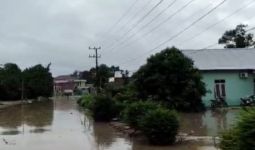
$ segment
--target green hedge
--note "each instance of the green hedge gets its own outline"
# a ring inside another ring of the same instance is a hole
[[[178,134],[179,124],[178,118],[176,113],[167,109],[163,108],[158,108],[149,112],[142,118],[141,123],[141,129],[146,136],[149,140],[151,144],[159,145],[163,145],[172,144],[174,143],[176,139],[176,135]]]
[[[91,109],[93,117],[95,121],[110,121],[114,116],[115,118],[116,112],[116,105],[112,98],[108,96],[102,94],[94,97],[94,101]]]
[[[135,128],[139,128],[139,123],[142,118],[150,111],[159,107],[158,105],[152,102],[148,101],[139,101],[127,105],[127,106],[123,113],[124,117],[124,121],[128,123],[131,126]]]
[[[89,109],[91,109],[93,105],[94,100],[94,96],[90,94],[88,94],[83,96],[78,100],[78,104],[83,107]]]

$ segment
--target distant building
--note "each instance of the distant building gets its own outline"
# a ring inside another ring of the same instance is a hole
[[[61,75],[63,76],[59,76],[55,78],[54,79],[54,90],[56,95],[74,95],[76,91],[79,91],[79,93],[83,93],[90,92],[91,85],[87,85],[85,80],[78,79],[69,75]]]
[[[109,79],[109,83],[113,83],[117,85],[122,85],[126,82],[125,81],[124,79],[121,71],[116,71],[115,70],[114,77],[110,77]]]
[[[203,99],[204,103],[208,106],[210,105],[210,100],[218,98],[224,98],[228,104],[228,105],[233,106],[240,104],[240,98],[243,97],[255,94],[255,49],[208,49],[204,50],[183,50],[184,55],[190,58],[194,61],[194,65],[201,71],[203,77],[203,81],[206,85],[207,92]]]
[[[69,75],[61,75],[63,76],[59,76],[55,78],[54,79],[54,93],[57,95],[73,95],[73,91],[75,87],[74,78]]]

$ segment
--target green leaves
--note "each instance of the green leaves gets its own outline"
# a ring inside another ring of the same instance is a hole
[[[235,29],[226,31],[223,35],[219,40],[218,43],[221,44],[225,44],[225,48],[244,48],[249,47],[254,45],[253,36],[253,34],[248,34],[246,33],[246,29],[248,25],[240,24],[238,25],[237,25]]]
[[[174,47],[168,48],[148,58],[147,63],[143,66],[135,73],[133,77],[135,86],[139,94],[139,98],[144,99],[151,98],[156,101],[163,101],[168,103],[170,107],[183,111],[201,111],[204,107],[201,98],[206,92],[204,84],[201,80],[202,78],[198,70],[193,65],[193,61],[182,54],[183,53]]]
[[[161,145],[172,144],[175,142],[179,127],[179,123],[177,115],[174,111],[172,111],[162,108],[158,108],[148,112],[142,119],[141,122],[141,129],[143,132],[147,137],[152,144]]]
[[[239,120],[235,126],[231,129],[227,131],[222,134],[222,139],[220,144],[220,148],[223,150],[254,150],[255,148],[255,109],[253,108],[249,109],[246,109],[248,110],[241,112],[241,113],[238,119],[240,119]]]
[[[137,101],[139,102],[134,102],[128,105],[124,111],[124,120],[131,126],[135,128],[139,128],[139,124],[142,118],[150,111],[159,107],[158,104],[148,101],[142,102],[144,101]]]
[[[5,64],[3,68],[0,71],[0,100],[19,100],[21,97],[21,70],[16,64],[8,63],[9,64]]]
[[[25,92],[25,96],[28,98],[36,98],[40,96],[47,97],[48,97],[52,96],[53,92],[53,79],[52,75],[49,71],[49,66],[45,67],[44,67],[41,65],[35,65],[34,67],[28,68],[23,71],[23,77]]]

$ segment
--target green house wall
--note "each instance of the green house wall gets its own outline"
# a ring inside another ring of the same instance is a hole
[[[214,94],[215,79],[216,80],[220,80],[224,79],[225,80],[226,100],[229,106],[235,106],[240,105],[240,98],[254,94],[254,75],[250,73],[249,74],[248,78],[242,79],[244,78],[240,78],[240,71],[208,71],[206,72],[202,72],[203,80],[206,86],[207,91],[206,95],[202,98],[204,103],[206,106],[210,106],[211,103],[210,100],[215,99]]]

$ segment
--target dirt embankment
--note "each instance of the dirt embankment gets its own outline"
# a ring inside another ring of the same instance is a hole
[[[0,109],[1,109],[12,106],[21,104],[23,102],[20,100],[18,101],[0,101]]]
[[[184,133],[179,133],[177,136],[177,143],[186,142],[203,142],[204,144],[217,146],[219,143],[220,139],[219,137],[205,136],[194,136]],[[141,132],[136,130],[135,130],[126,124],[124,123],[117,122],[115,121],[116,122],[111,122],[110,125],[111,126],[117,130],[127,135],[132,136],[137,136],[141,135]]]

